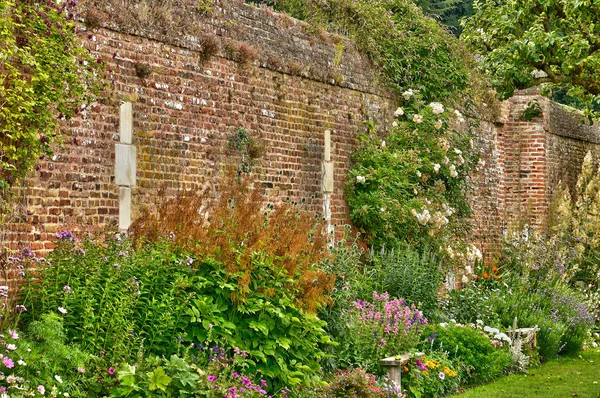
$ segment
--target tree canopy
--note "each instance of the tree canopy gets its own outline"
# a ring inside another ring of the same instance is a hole
[[[549,93],[553,90],[567,91],[569,96],[576,98],[589,115],[593,114],[594,107],[600,105],[600,80],[597,76],[600,72],[600,0],[476,0],[474,4],[475,14],[464,23],[464,29],[462,37],[469,46],[481,55],[484,69],[491,73],[493,83],[502,99],[512,96],[515,89],[523,89],[542,84],[545,91]]]

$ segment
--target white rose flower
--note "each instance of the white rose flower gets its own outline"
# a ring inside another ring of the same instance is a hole
[[[417,170],[416,173],[417,177],[421,178],[422,175],[420,171]]]
[[[356,178],[357,182],[362,183],[364,183],[366,180],[367,179],[363,176],[357,176]]]
[[[414,94],[414,93],[412,89],[408,89],[410,90],[405,91],[402,95],[405,100],[409,100]]]
[[[458,177],[458,174],[456,170],[456,166],[454,165],[449,166],[450,172],[451,177],[455,178]]]
[[[432,102],[428,105],[431,107],[434,114],[438,115],[444,112],[444,109],[442,104],[437,102]]]
[[[397,121],[393,121],[392,123],[392,127],[397,127],[398,125]]]
[[[417,123],[418,124],[422,123],[423,119],[423,116],[418,114],[415,114],[413,117],[413,122]]]
[[[396,109],[394,113],[394,116],[397,117],[404,115],[404,110],[400,107]]]
[[[442,121],[440,120],[438,120],[434,125],[435,128],[439,130],[442,126]]]
[[[459,122],[462,123],[465,121],[465,120],[462,114],[459,110],[455,110],[454,113],[455,113],[457,117]]]
[[[438,173],[441,167],[441,165],[436,163],[435,165],[434,163],[434,170],[437,174]]]

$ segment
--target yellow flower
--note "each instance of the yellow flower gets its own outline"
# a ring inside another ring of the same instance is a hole
[[[423,375],[428,377],[429,375],[429,371],[425,370],[427,371],[423,371]]]
[[[457,372],[453,370],[452,370],[446,366],[447,367],[444,367],[443,371],[447,376],[451,377],[455,377],[457,374]]]

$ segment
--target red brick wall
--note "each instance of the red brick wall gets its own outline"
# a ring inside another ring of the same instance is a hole
[[[502,114],[492,134],[482,134],[481,138],[489,142],[488,149],[484,149],[488,178],[477,180],[478,202],[488,202],[488,206],[475,203],[476,215],[476,222],[492,218],[488,225],[493,225],[494,213],[492,207],[497,206],[497,220],[500,231],[509,228],[518,228],[526,223],[539,229],[545,226],[553,194],[561,181],[569,185],[573,193],[583,159],[588,151],[592,152],[596,159],[600,159],[600,133],[597,126],[591,126],[574,111],[555,103],[544,97],[540,96],[538,90],[533,89],[517,93],[514,97],[503,103]],[[536,100],[540,104],[541,115],[527,122],[523,117],[525,109]],[[485,231],[481,234],[489,238],[497,236],[496,230]],[[485,197],[485,191],[489,192],[489,197]]]
[[[333,224],[348,223],[348,210],[342,197],[350,158],[357,144],[357,134],[364,119],[380,121],[391,117],[392,94],[383,90],[372,68],[347,39],[318,32],[299,21],[234,0],[217,1],[210,16],[189,15],[194,31],[159,32],[151,22],[138,26],[103,23],[87,32],[86,45],[106,63],[113,77],[113,95],[88,108],[68,126],[68,135],[53,159],[45,159],[18,195],[12,220],[0,233],[3,246],[13,248],[29,245],[38,251],[52,248],[52,236],[62,229],[97,230],[117,226],[119,191],[114,182],[115,143],[119,142],[119,104],[123,101],[133,102],[134,126],[133,144],[137,146],[137,186],[132,189],[134,218],[143,206],[152,205],[162,187],[171,195],[180,188],[216,195],[224,168],[239,161],[239,157],[227,144],[237,128],[246,128],[266,149],[253,171],[271,202],[286,200],[304,202],[307,209],[322,215],[321,167],[324,129],[332,129],[332,159],[335,165],[335,186],[331,204]],[[483,123],[476,144],[483,152],[484,163],[473,177],[475,187],[472,193],[474,240],[490,260],[498,253],[504,226],[526,222],[541,226],[547,214],[549,198],[561,178],[573,185],[583,156],[591,148],[599,154],[597,131],[576,123],[571,115],[539,96],[535,91],[523,92],[503,104],[502,116],[496,125]],[[542,116],[530,121],[521,120],[524,109],[536,97],[542,106]],[[215,38],[219,50],[207,60],[203,59],[206,37]],[[151,73],[143,79],[136,75],[136,66],[147,65]],[[137,21],[135,15],[122,15],[123,20]]]
[[[163,187],[171,194],[180,189],[216,193],[225,165],[237,163],[239,156],[227,146],[230,138],[238,128],[245,128],[265,147],[265,153],[253,170],[270,201],[290,200],[305,203],[306,209],[322,214],[321,169],[324,129],[332,129],[332,159],[335,164],[335,188],[331,203],[333,224],[346,224],[348,220],[343,194],[350,157],[357,143],[357,133],[366,117],[376,121],[390,116],[391,95],[380,88],[370,67],[347,40],[329,35],[314,36],[299,22],[237,1],[225,1],[217,4],[211,17],[203,21],[202,30],[216,38],[220,50],[207,61],[202,59],[202,38],[185,34],[166,38],[150,28],[134,31],[105,24],[88,32],[87,45],[106,63],[112,74],[114,91],[111,98],[89,108],[68,126],[69,134],[53,159],[45,159],[18,195],[20,205],[11,224],[2,231],[3,245],[13,248],[28,245],[37,250],[52,248],[52,236],[62,229],[96,230],[118,225],[118,188],[114,182],[114,146],[119,140],[119,105],[121,101],[133,101],[134,129],[133,144],[137,146],[137,186],[132,189],[134,218],[142,206],[152,204]],[[256,55],[250,62],[239,62],[240,55],[232,52],[243,40]],[[150,65],[151,73],[144,80],[136,75],[135,65]]]

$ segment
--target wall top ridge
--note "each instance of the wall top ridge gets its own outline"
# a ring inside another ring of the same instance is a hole
[[[381,75],[366,56],[360,53],[349,38],[321,31],[304,22],[266,7],[258,7],[239,0],[215,0],[209,13],[198,11],[196,0],[181,0],[176,8],[160,11],[123,6],[120,0],[91,0],[86,23],[89,29],[100,27],[116,32],[148,39],[200,53],[204,52],[207,37],[217,43],[219,49],[214,55],[240,62],[336,86],[388,98],[394,98],[393,92],[384,86]],[[172,16],[167,17],[167,11],[172,12]],[[93,24],[88,23],[91,15]]]

